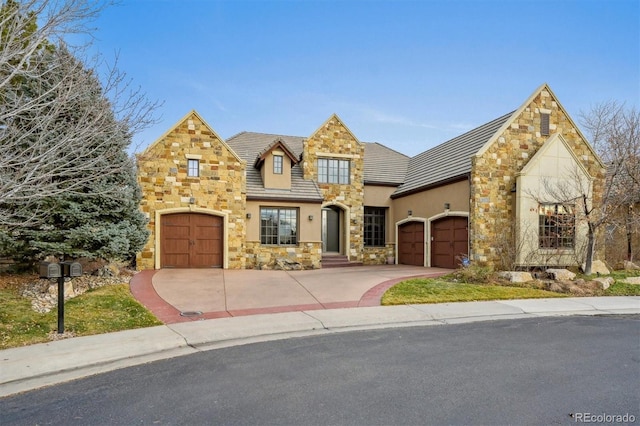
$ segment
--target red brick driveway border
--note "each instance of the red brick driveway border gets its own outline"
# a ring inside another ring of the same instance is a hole
[[[389,280],[381,283],[368,290],[361,298],[356,307],[367,307],[380,306],[382,297],[387,290],[400,282],[411,279],[420,278],[434,278],[449,274],[452,271],[442,271],[444,272],[439,272],[409,276]]]

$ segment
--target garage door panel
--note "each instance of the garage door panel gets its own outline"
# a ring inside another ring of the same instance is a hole
[[[398,262],[402,264],[407,264],[411,265],[424,266],[424,222],[409,222],[399,226],[398,239]]]
[[[164,227],[164,237],[168,239],[184,239],[188,240],[190,236],[190,228],[187,226],[173,226],[169,225]]]
[[[214,267],[222,267],[223,263],[223,221],[222,217],[195,213],[180,213],[161,216],[161,267],[183,267],[187,268]]]
[[[468,219],[465,217],[446,217],[432,222],[431,227],[431,265],[435,267],[449,268],[452,269],[458,267],[461,258],[468,255]]]

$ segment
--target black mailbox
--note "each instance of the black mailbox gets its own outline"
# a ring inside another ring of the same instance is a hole
[[[62,262],[61,264],[63,268],[63,272],[64,276],[69,277],[77,277],[82,276],[82,267],[80,263],[76,262]]]
[[[62,276],[62,271],[60,265],[61,264],[49,262],[40,262],[39,266],[40,278],[58,278]]]

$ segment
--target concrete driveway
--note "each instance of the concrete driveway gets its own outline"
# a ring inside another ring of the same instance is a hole
[[[377,265],[367,266],[297,271],[227,270],[219,269],[167,269],[140,272],[131,279],[131,290],[133,295],[162,321],[168,323],[235,316],[281,312],[366,306],[379,306],[382,293],[398,282],[411,277],[433,277],[452,272],[446,269],[417,267],[405,265]]]

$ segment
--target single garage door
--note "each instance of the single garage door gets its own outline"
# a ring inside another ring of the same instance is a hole
[[[223,217],[192,213],[178,213],[161,216],[161,267],[184,268],[198,268],[223,267]]]
[[[431,227],[431,266],[445,268],[453,269],[457,268],[461,261],[461,258],[468,256],[468,221],[467,217],[447,217],[432,222]]]
[[[398,262],[401,264],[424,266],[424,222],[408,222],[398,227]]]

